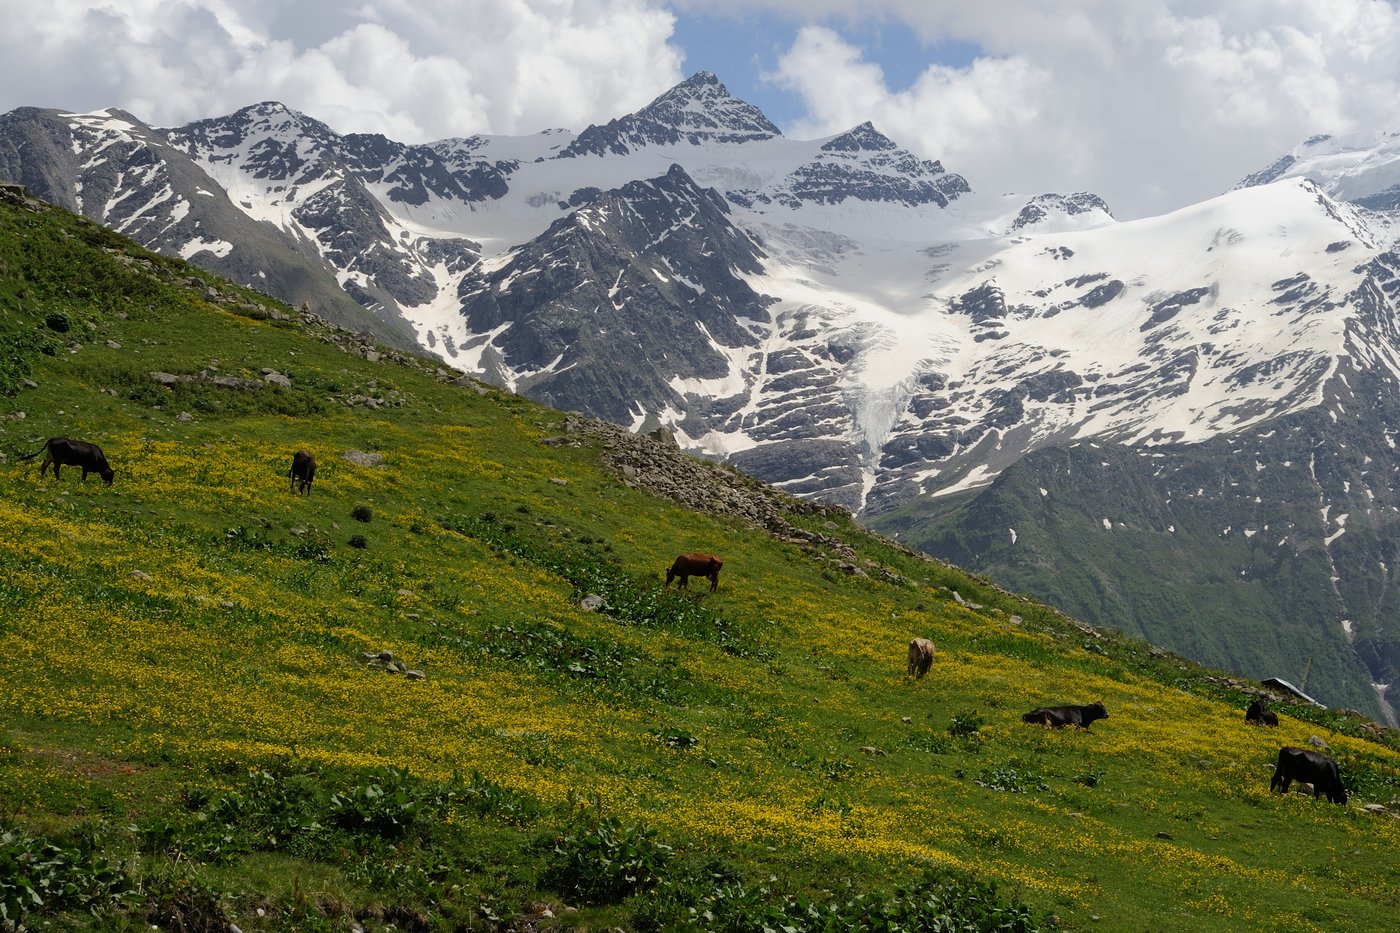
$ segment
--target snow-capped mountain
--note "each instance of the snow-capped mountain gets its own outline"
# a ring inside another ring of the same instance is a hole
[[[1397,467],[1385,418],[1400,410],[1394,210],[1400,199],[1400,136],[1313,139],[1224,195],[1164,216],[1120,223],[1092,192],[987,196],[939,163],[914,155],[867,123],[822,140],[794,140],[702,71],[636,112],[578,132],[556,128],[525,137],[473,136],[410,146],[375,135],[343,134],[274,102],[173,129],[155,130],[128,114],[18,110],[0,118],[0,176],[161,249],[403,342],[415,342],[453,365],[544,401],[643,429],[666,425],[683,446],[728,460],[792,491],[845,504],[881,527],[1058,600],[1090,620],[1140,631],[1169,646],[1264,676],[1312,655],[1319,693],[1378,710],[1400,664],[1400,608],[1372,591],[1375,568],[1400,566],[1400,529],[1383,485]],[[1055,591],[1053,571],[1096,553],[1083,536],[1124,526],[1159,543],[1192,539],[1193,553],[1213,555],[1185,585],[1222,573],[1232,594],[1247,591],[1264,542],[1286,526],[1292,581],[1313,581],[1322,596],[1281,606],[1256,599],[1261,627],[1268,612],[1307,609],[1293,647],[1249,657],[1228,633],[1242,596],[1211,606],[1198,599],[1123,613],[1102,593],[1128,591],[1153,570],[1087,565],[1073,591]],[[1052,512],[1007,504],[1033,481],[1031,505],[1096,507],[1090,449],[1101,450],[1121,481],[1159,504],[1160,515],[1132,526],[1126,499],[1117,516],[1097,516],[1056,551]],[[1303,484],[1264,488],[1284,463],[1311,465]],[[1362,565],[1337,559],[1365,540]],[[1244,511],[1226,530],[1215,519],[1237,506]],[[1162,621],[1184,615],[1172,636]]]

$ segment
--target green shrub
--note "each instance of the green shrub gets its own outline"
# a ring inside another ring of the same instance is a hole
[[[967,737],[979,733],[985,724],[985,720],[975,709],[960,712],[954,716],[947,730],[949,734],[955,737]]]
[[[25,916],[51,914],[62,911],[87,911],[94,912],[120,904],[129,899],[136,887],[121,868],[98,853],[102,841],[90,833],[81,833],[71,839],[47,840],[20,829],[0,831],[0,929],[30,929]]]
[[[373,835],[385,838],[395,838],[405,835],[422,817],[433,817],[439,814],[446,802],[445,791],[438,786],[415,780],[404,769],[389,767],[371,773],[369,777],[344,791],[333,794],[329,799],[328,818],[333,824],[351,833]]]
[[[372,511],[370,507],[362,504],[354,507],[351,511],[351,517],[357,521],[364,523],[369,523],[372,519]]]
[[[830,933],[834,931],[935,931],[941,933],[1035,933],[1045,928],[1027,906],[1001,895],[994,883],[981,882],[962,872],[931,867],[908,888],[885,892],[858,891],[853,884],[819,897],[796,897],[734,878],[717,878],[707,884],[703,878],[691,877],[682,882],[664,881],[650,897],[639,899],[633,910],[634,925],[638,931],[693,931],[699,933],[748,933],[752,931],[782,931],[786,933]]]
[[[588,904],[614,903],[654,885],[662,875],[672,855],[671,847],[657,841],[652,830],[640,825],[620,823],[616,818],[592,816],[572,827],[548,844],[547,865],[541,880],[545,887]]]
[[[368,542],[365,536],[356,534],[349,539],[348,544],[350,547],[358,549],[366,549],[368,546]]]
[[[974,781],[977,785],[996,790],[1013,793],[1021,793],[1037,790],[1048,790],[1048,785],[1038,773],[1031,769],[1008,764],[988,769],[984,769]]]

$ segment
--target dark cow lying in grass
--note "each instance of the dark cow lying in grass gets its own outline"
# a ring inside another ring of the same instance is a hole
[[[292,490],[298,491],[302,494],[308,494],[316,473],[316,461],[311,454],[303,450],[299,450],[294,455],[289,473]]]
[[[1278,726],[1278,718],[1275,712],[1268,710],[1263,698],[1257,698],[1252,701],[1247,709],[1245,717],[1246,721],[1257,725]]]
[[[667,572],[665,587],[669,586],[674,579],[679,578],[678,589],[686,589],[689,576],[707,577],[710,581],[710,593],[717,589],[719,575],[723,562],[719,557],[707,554],[682,554],[677,557]]]
[[[41,477],[51,463],[55,479],[60,478],[60,467],[64,465],[81,467],[84,480],[90,472],[95,472],[102,476],[105,483],[110,486],[114,477],[114,470],[110,467],[102,450],[98,445],[89,442],[62,437],[56,437],[48,440],[42,448],[32,454],[18,458],[21,462],[31,460],[41,453],[46,454],[40,469]]]
[[[1023,722],[1057,728],[1071,725],[1088,729],[1094,721],[1109,718],[1102,701],[1087,705],[1075,705],[1037,708],[1023,715]]]
[[[928,672],[934,659],[936,651],[932,641],[922,638],[915,638],[910,641],[908,649],[908,676],[920,679]]]
[[[1294,780],[1310,784],[1315,799],[1325,793],[1330,803],[1345,804],[1348,798],[1347,792],[1341,781],[1338,766],[1334,759],[1322,753],[1291,746],[1280,748],[1270,788],[1287,794],[1290,783]]]

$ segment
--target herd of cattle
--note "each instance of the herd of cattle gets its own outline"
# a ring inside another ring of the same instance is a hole
[[[1315,799],[1325,794],[1331,803],[1345,804],[1348,798],[1336,761],[1328,755],[1294,746],[1285,746],[1279,751],[1269,789],[1286,793],[1294,780],[1311,786]],[[1094,721],[1110,718],[1102,701],[1093,704],[1038,707],[1022,715],[1022,722],[1053,728],[1072,726],[1088,730]],[[920,679],[927,673],[933,661],[935,650],[933,643],[926,638],[913,638],[908,647],[908,676]],[[1247,722],[1262,726],[1278,726],[1278,715],[1268,709],[1262,699],[1256,698],[1248,706],[1245,717]]]
[[[1347,792],[1341,781],[1338,766],[1334,759],[1322,753],[1288,745],[1279,751],[1269,789],[1286,793],[1294,780],[1311,785],[1315,799],[1325,794],[1330,802],[1341,804],[1347,803]],[[98,444],[65,437],[48,439],[37,452],[17,458],[21,461],[30,461],[44,454],[40,469],[41,477],[51,464],[55,479],[59,478],[61,465],[82,468],[84,480],[91,473],[98,473],[109,487],[115,474]],[[1053,728],[1071,726],[1088,729],[1094,721],[1109,718],[1102,701],[1091,704],[1039,707],[1024,714],[1022,722]],[[677,590],[686,589],[689,576],[708,578],[711,592],[716,590],[723,561],[714,554],[680,554],[666,572],[665,588],[678,579]],[[315,458],[306,450],[297,450],[288,471],[292,491],[305,495],[309,494],[317,468]],[[908,645],[908,676],[921,680],[931,668],[936,652],[933,642],[925,638],[913,638]],[[1263,726],[1278,726],[1278,715],[1267,709],[1261,699],[1255,699],[1246,710],[1246,722]]]

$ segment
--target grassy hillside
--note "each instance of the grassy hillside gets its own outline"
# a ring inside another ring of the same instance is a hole
[[[675,466],[665,445],[620,436],[496,391],[454,382],[428,362],[366,350],[357,341],[226,286],[188,285],[197,274],[61,212],[0,202],[0,675],[0,916],[31,929],[340,930],[561,929],[818,930],[859,929],[1376,930],[1393,923],[1400,900],[1400,819],[1362,809],[1373,802],[1400,812],[1400,741],[1370,735],[1356,718],[1282,705],[1279,729],[1244,724],[1245,685],[1120,636],[1101,634],[716,467],[671,483],[617,460]],[[1276,750],[1316,735],[1330,746],[1353,793],[1347,807],[1268,791]],[[117,472],[113,487],[69,469],[58,482],[16,457],[63,433],[100,442]],[[678,551],[723,555],[719,592],[661,593],[661,572]],[[1111,713],[1089,731],[1048,731],[1019,721],[1034,705],[1097,701]],[[926,680],[905,679],[905,646],[915,634],[935,640],[939,656]],[[310,496],[291,495],[285,470],[298,447],[321,463]],[[786,531],[776,536],[737,515],[767,510]],[[382,669],[385,651],[423,678]],[[264,368],[289,377],[289,387],[264,381]]]

